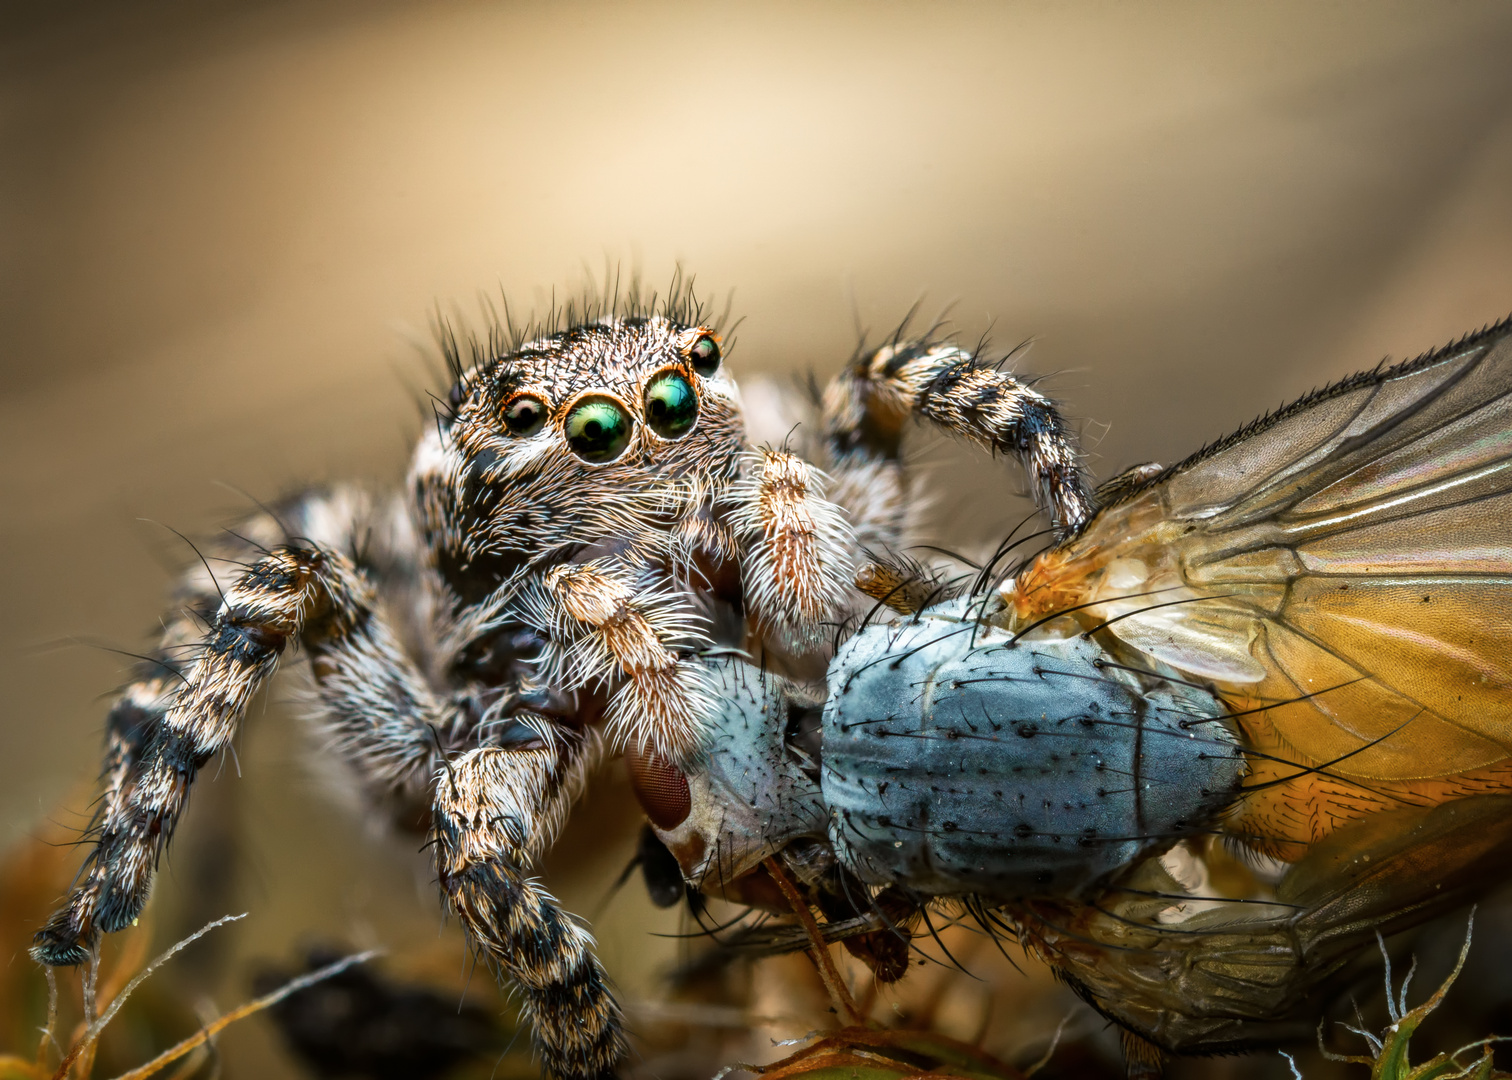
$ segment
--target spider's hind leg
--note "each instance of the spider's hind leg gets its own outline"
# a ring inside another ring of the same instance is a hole
[[[599,737],[564,729],[524,750],[476,749],[442,762],[437,737],[471,738],[467,719],[454,701],[435,692],[402,643],[378,590],[403,570],[409,548],[402,534],[382,552],[365,551],[370,525],[382,525],[359,496],[341,489],[307,496],[288,509],[290,524],[314,535],[314,541],[280,542],[286,531],[269,518],[250,523],[250,539],[234,553],[252,556],[220,595],[208,574],[191,574],[182,612],[170,619],[158,652],[118,699],[108,721],[106,784],[94,849],[66,903],[34,938],[33,957],[52,966],[83,963],[101,935],[128,926],[146,902],[158,858],[187,802],[189,788],[202,766],[230,743],[249,700],[271,674],[288,643],[298,640],[310,655],[317,711],[337,750],[354,766],[373,796],[423,797],[432,804],[437,860],[446,894],[471,936],[525,991],[543,1059],[558,1080],[584,1080],[611,1075],[624,1044],[618,1013],[587,936],[526,873],[533,858],[551,842],[599,749]]]
[[[432,772],[430,723],[445,723],[446,707],[431,699],[379,603],[371,574],[355,565],[377,519],[372,501],[359,490],[340,487],[307,492],[246,521],[218,542],[182,580],[158,644],[117,698],[107,718],[103,794],[91,829],[96,841],[65,904],[36,935],[31,955],[50,966],[70,966],[83,962],[100,935],[128,926],[146,902],[158,860],[170,839],[200,768],[231,744],[250,699],[275,671],[286,646],[295,641],[308,650],[327,727],[370,785],[385,792],[402,786],[423,791],[427,803]],[[316,538],[291,540],[291,528]],[[226,574],[212,573],[212,562],[226,567]]]
[[[97,842],[67,902],[36,935],[31,955],[43,964],[69,966],[83,962],[100,935],[128,927],[145,904],[158,860],[185,806],[194,776],[214,755],[228,748],[250,699],[273,672],[286,645],[315,620],[338,622],[349,617],[351,564],[309,545],[283,545],[267,551],[250,563],[226,590],[222,600],[202,632],[188,612],[170,619],[157,655],[118,699],[107,722],[106,790],[97,819]],[[195,646],[198,656],[185,657],[179,650]]]

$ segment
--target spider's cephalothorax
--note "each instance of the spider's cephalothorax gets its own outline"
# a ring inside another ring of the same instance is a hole
[[[607,705],[610,736],[674,761],[696,743],[700,714],[707,711],[702,671],[688,656],[720,636],[742,646],[741,618],[749,601],[752,625],[799,649],[818,641],[817,624],[841,602],[848,578],[847,530],[835,509],[818,498],[817,477],[792,455],[748,450],[736,387],[722,367],[719,342],[709,327],[681,325],[662,317],[631,317],[570,329],[468,370],[453,387],[450,412],[422,442],[411,477],[418,528],[438,574],[445,638],[467,643],[464,670],[497,692],[514,680],[548,695],[534,708],[578,726]],[[492,719],[505,703],[500,699],[473,720]],[[521,634],[536,647],[521,656]]]
[[[201,766],[229,746],[248,702],[292,642],[310,655],[310,713],[371,795],[397,819],[429,829],[444,896],[484,955],[519,986],[547,1073],[562,1080],[610,1076],[625,1048],[619,1014],[587,935],[529,875],[606,746],[626,748],[636,789],[658,826],[676,827],[690,807],[682,765],[698,750],[717,692],[701,653],[715,646],[744,648],[811,678],[823,666],[824,624],[847,610],[853,535],[872,547],[898,546],[907,494],[898,433],[911,414],[1022,457],[1061,528],[1075,529],[1091,509],[1070,439],[1051,405],[1008,375],[945,342],[896,343],[852,361],[826,393],[815,451],[834,475],[836,503],[824,501],[820,473],[795,453],[750,447],[735,385],[724,370],[719,337],[683,290],[670,303],[641,305],[475,348],[467,365],[452,344],[452,392],[415,451],[407,492],[376,494],[346,485],[303,494],[243,525],[218,553],[239,565],[226,581],[189,574],[156,653],[120,696],[107,721],[106,788],[96,822],[97,843],[68,901],[39,933],[32,954],[48,965],[80,964],[104,933],[129,925],[146,901],[155,867]]]

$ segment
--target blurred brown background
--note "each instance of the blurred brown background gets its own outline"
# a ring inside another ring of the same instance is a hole
[[[735,290],[737,373],[830,373],[855,345],[856,324],[887,331],[916,299],[952,309],[964,337],[1036,342],[1017,369],[1038,374],[1082,426],[1101,477],[1137,461],[1175,459],[1269,407],[1383,358],[1408,356],[1512,312],[1512,5],[1492,3],[788,4],[11,3],[0,6],[0,843],[18,842],[45,819],[81,824],[106,694],[129,662],[71,637],[137,649],[150,631],[173,568],[193,556],[163,525],[202,536],[249,506],[220,482],[262,497],[332,475],[397,479],[422,414],[415,388],[432,384],[422,355],[434,306],[474,313],[480,291],[529,307],[611,264],[640,267],[658,283],[681,261],[712,296]],[[190,912],[206,892],[253,916],[227,935],[239,956],[287,957],[305,932],[397,946],[417,934],[433,942],[440,919],[421,864],[368,833],[323,796],[300,739],[276,702],[251,717],[240,745],[241,782],[230,769],[195,795],[203,835],[190,831],[162,881],[163,904]],[[593,829],[577,829],[552,883],[578,912],[590,913],[629,854],[635,832],[611,777]],[[630,888],[595,922],[607,963],[630,997],[655,995],[657,967],[676,950],[645,935],[678,927]],[[936,501],[940,535],[969,543],[1012,519],[1012,473],[996,469]],[[278,1075],[288,1064],[256,1021],[226,1037],[228,1075]],[[244,973],[216,990],[222,1008],[246,993]],[[924,455],[944,474],[960,459],[941,449]]]

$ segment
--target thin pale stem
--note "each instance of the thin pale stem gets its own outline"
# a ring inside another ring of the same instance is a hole
[[[379,950],[371,950],[344,958],[308,974],[291,980],[275,991],[242,1005],[203,1027],[198,1031],[145,1064],[114,1079],[119,1080],[144,1080],[207,1042],[230,1024],[278,1003],[291,995],[378,955]]]
[[[776,882],[806,930],[811,942],[810,951],[823,982],[840,1014],[849,1025],[863,1025],[864,1020],[833,961],[822,935],[809,907],[788,876],[774,857],[769,856],[762,861],[769,874]]]

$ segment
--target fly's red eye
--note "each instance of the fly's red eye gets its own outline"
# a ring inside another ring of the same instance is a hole
[[[631,746],[626,752],[626,761],[632,788],[651,822],[660,829],[669,830],[678,826],[687,818],[691,810],[691,800],[687,779],[681,771],[651,749],[641,751]]]

